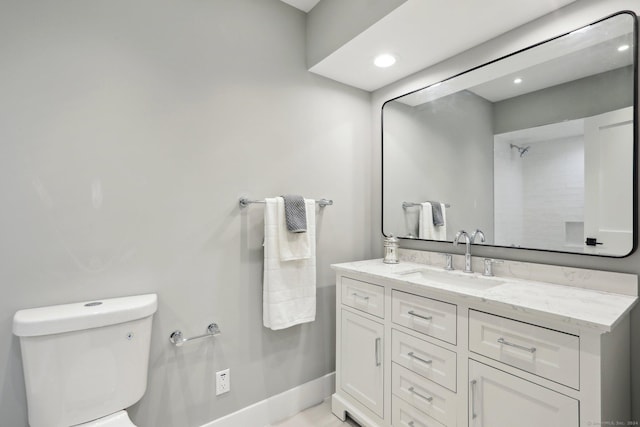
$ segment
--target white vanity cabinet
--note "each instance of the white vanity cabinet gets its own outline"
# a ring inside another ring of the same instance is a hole
[[[634,426],[630,411],[630,331],[628,314],[638,297],[507,278],[502,287],[487,291],[416,282],[409,279],[418,275],[403,274],[421,266],[414,263],[384,265],[379,259],[332,266],[337,272],[336,391],[332,398],[332,408],[335,415],[344,420],[347,413],[365,427],[585,427],[612,421]]]

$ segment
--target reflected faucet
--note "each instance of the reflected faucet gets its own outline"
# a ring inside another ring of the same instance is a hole
[[[472,273],[471,264],[471,260],[470,247],[472,240],[466,231],[460,230],[456,235],[453,241],[453,246],[457,246],[460,241],[463,237],[466,245],[465,260],[465,266],[464,273]],[[473,232],[474,239],[478,232]]]
[[[475,243],[476,237],[480,236],[480,241],[481,243],[485,242],[485,236],[483,232],[479,229],[477,229],[471,234],[470,239],[472,244]]]

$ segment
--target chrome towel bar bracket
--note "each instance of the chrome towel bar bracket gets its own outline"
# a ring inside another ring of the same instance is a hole
[[[185,338],[180,330],[176,330],[171,333],[169,339],[170,342],[177,347],[181,347],[183,345],[188,342],[197,340],[205,338],[208,338],[220,335],[221,331],[216,323],[210,323],[207,328],[207,333],[197,336],[189,338]]]
[[[239,199],[239,204],[240,208],[245,208],[250,204],[258,203],[262,204],[266,204],[265,200],[251,200],[245,197],[243,197]],[[316,200],[316,205],[317,203],[320,207],[324,207],[333,205],[333,200],[322,198],[323,199]]]

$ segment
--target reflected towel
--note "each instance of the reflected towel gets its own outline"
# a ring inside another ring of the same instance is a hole
[[[439,203],[442,214],[443,226],[434,226],[432,204],[429,202],[422,203],[419,218],[419,238],[422,239],[446,241],[447,239],[446,213],[445,204]]]
[[[297,324],[314,321],[316,312],[315,206],[315,200],[305,200],[307,228],[307,233],[293,234],[287,232],[284,214],[284,203],[282,198],[267,198],[265,209],[264,275],[263,290],[263,325],[274,330],[284,329]],[[304,259],[282,260],[281,255],[281,241],[285,245],[291,242],[287,240],[280,240],[282,235],[308,238],[309,257]]]
[[[432,215],[433,225],[437,227],[439,226],[443,226],[444,224],[444,219],[443,215],[444,205],[438,202],[430,201],[431,206],[432,210]]]

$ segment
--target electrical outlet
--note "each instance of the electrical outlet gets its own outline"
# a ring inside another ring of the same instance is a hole
[[[216,396],[230,391],[230,369],[226,369],[221,371],[216,372]]]

